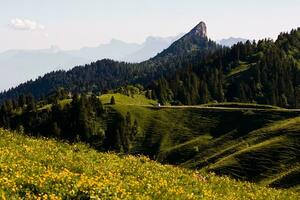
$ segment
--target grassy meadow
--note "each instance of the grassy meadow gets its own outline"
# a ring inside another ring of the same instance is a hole
[[[134,156],[109,153],[100,153],[83,144],[69,144],[50,139],[41,138],[37,139],[0,129],[0,167],[1,171],[0,188],[0,195],[2,199],[210,199],[298,199],[299,194],[289,190],[279,190],[262,187],[252,183],[235,181],[227,177],[219,177],[211,173],[207,173],[180,168],[169,165],[162,165],[143,156]]]
[[[99,97],[106,109],[107,119],[102,121],[104,128],[113,119],[116,113],[125,116],[130,113],[132,122],[136,120],[138,125],[137,133],[130,143],[129,155],[109,153],[100,153],[83,144],[71,144],[43,138],[35,139],[7,131],[1,130],[0,152],[0,172],[4,176],[0,183],[0,197],[8,199],[14,198],[43,199],[192,199],[294,199],[300,192],[299,183],[300,165],[299,161],[300,150],[299,141],[300,123],[299,112],[273,106],[244,103],[212,103],[198,106],[156,107],[157,102],[146,98],[143,94],[130,96],[117,94],[105,94]],[[70,98],[59,102],[63,106],[70,103]],[[40,111],[51,109],[51,104],[39,108]],[[110,98],[114,96],[116,104],[110,106]]]
[[[156,105],[157,103],[157,101],[148,99],[142,94],[137,94],[130,96],[124,95],[119,93],[116,93],[112,94],[104,94],[100,96],[100,98],[101,102],[105,105],[110,104],[110,101],[112,96],[115,98],[116,104],[123,105],[145,105],[143,106],[150,105]]]
[[[299,192],[300,183],[298,177],[300,173],[300,165],[299,161],[300,149],[299,143],[300,123],[299,112],[287,110],[272,106],[243,103],[235,103],[209,104],[197,107],[162,107],[162,108],[142,106],[127,104],[120,99],[117,104],[109,107],[125,116],[128,111],[134,120],[137,120],[139,127],[138,135],[132,143],[131,154],[144,154],[162,163],[178,165],[185,168],[202,170],[216,173],[220,175],[227,175],[240,180],[255,182],[261,185],[282,188],[289,188]]]

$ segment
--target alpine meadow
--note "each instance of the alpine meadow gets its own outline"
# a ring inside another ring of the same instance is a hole
[[[230,0],[226,3],[217,1],[170,1],[162,2],[155,0],[151,2],[134,0],[130,2],[106,1],[46,1],[42,4],[29,0],[25,5],[14,0],[2,4],[7,11],[0,13],[0,27],[4,40],[0,38],[0,49],[7,50],[0,54],[0,79],[19,81],[23,72],[34,75],[41,71],[43,75],[0,91],[0,199],[7,199],[164,199],[169,200],[180,199],[229,200],[242,199],[298,200],[300,196],[300,24],[292,19],[297,18],[295,10],[300,9],[300,4],[289,0],[285,2],[250,2]],[[102,44],[97,47],[83,47],[82,43],[93,44],[102,38],[111,39],[110,44]],[[37,50],[49,42],[57,43],[65,49]],[[93,57],[93,62],[67,69],[65,63],[82,62]],[[6,22],[11,16],[8,11],[19,17]],[[40,68],[28,67],[28,63],[36,63]],[[57,63],[51,69],[56,71],[47,71],[52,63]],[[113,37],[118,37],[129,42],[123,42]],[[257,13],[250,11],[255,6]],[[146,42],[138,43],[146,37]],[[264,33],[265,39],[258,36]],[[186,30],[194,22],[193,27]]]

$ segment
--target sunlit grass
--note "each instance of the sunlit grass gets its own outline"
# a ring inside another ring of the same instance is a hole
[[[71,103],[72,99],[64,99],[57,102],[63,107],[66,105]],[[38,107],[38,111],[46,110],[50,110],[52,108],[52,104],[47,104],[43,106],[39,108]]]
[[[251,183],[234,181],[226,177],[221,177],[211,174],[183,169],[167,165],[162,165],[150,160],[145,157],[124,156],[111,153],[100,153],[91,149],[83,144],[68,144],[49,139],[37,139],[31,138],[0,129],[0,167],[1,171],[0,188],[0,196],[4,199],[81,199],[89,198],[100,199],[297,199],[299,194],[286,190],[278,190],[261,187]]]
[[[226,76],[226,78],[229,78],[236,75],[240,74],[240,73],[248,70],[249,68],[250,70],[251,64],[249,64],[245,62],[241,62],[240,61],[239,66],[236,67],[231,70]]]
[[[100,100],[101,100],[103,104],[110,104],[111,97],[114,96],[116,103],[116,104],[125,105],[156,105],[157,101],[148,99],[143,95],[142,94],[136,95],[138,94],[131,96],[124,95],[122,94],[117,93],[113,94],[105,94],[100,96]]]
[[[209,107],[218,107],[235,108],[244,108],[261,109],[284,109],[277,106],[269,105],[260,104],[250,103],[232,102],[223,102],[221,103],[211,103],[205,104],[202,106]]]

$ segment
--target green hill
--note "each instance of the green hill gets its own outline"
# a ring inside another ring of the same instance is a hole
[[[117,104],[128,105],[156,105],[157,103],[155,100],[151,100],[146,98],[145,95],[140,94],[136,94],[131,96],[124,95],[119,93],[114,93],[116,94],[105,94],[100,96],[100,99],[103,104],[110,104],[110,101],[112,96],[114,97]]]
[[[5,127],[36,136],[52,137],[73,142],[82,141],[94,148],[105,152],[112,151],[135,155],[145,155],[161,163],[175,165],[185,168],[201,170],[206,173],[211,172],[221,175],[227,175],[237,179],[258,183],[264,186],[269,186],[279,188],[287,188],[299,191],[299,154],[300,110],[290,110],[273,106],[244,103],[215,103],[193,106],[156,106],[157,102],[147,99],[143,94],[127,95],[117,93],[113,94],[106,94],[99,97],[92,95],[82,95],[73,99],[61,100],[54,104],[42,105],[35,110],[17,109],[18,113],[9,112],[1,118],[9,125]],[[110,100],[113,95],[115,99],[115,104],[110,106]]]
[[[299,112],[275,107],[256,106],[255,104],[232,104],[228,103],[219,105],[213,104],[209,105],[214,107],[162,107],[160,108],[118,104],[110,107],[115,111],[125,116],[128,111],[138,123],[139,127],[138,134],[135,139],[131,141],[131,146],[130,153],[137,154],[146,154],[159,161],[159,162],[179,165],[187,168],[208,170],[219,174],[231,176],[235,178],[259,183],[263,185],[267,185],[278,187],[299,189],[300,182],[297,182],[299,174],[300,160],[299,156],[300,150],[299,141],[300,123]]]
[[[0,129],[0,167],[1,171],[0,188],[0,195],[2,199],[109,199],[298,199],[299,194],[289,190],[279,190],[262,187],[250,183],[235,181],[225,177],[219,177],[214,174],[188,170],[168,165],[162,165],[143,157],[126,156],[109,153],[100,153],[82,144],[69,144],[43,138],[38,139],[32,138]]]

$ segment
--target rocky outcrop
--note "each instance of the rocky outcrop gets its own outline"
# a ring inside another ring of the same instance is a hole
[[[192,29],[190,33],[196,36],[203,37],[201,38],[206,38],[207,36],[207,28],[205,23],[204,22],[200,22],[197,26]]]

